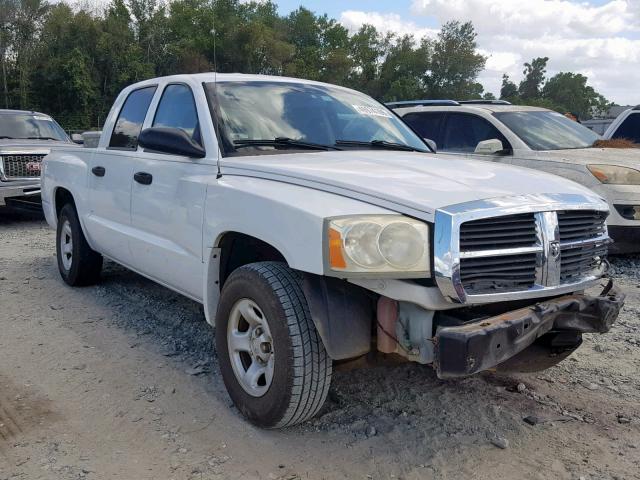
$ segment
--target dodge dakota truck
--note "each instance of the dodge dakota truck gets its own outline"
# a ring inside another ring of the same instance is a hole
[[[559,361],[580,345],[583,333],[607,333],[617,316],[625,298],[606,277],[608,203],[584,187],[553,175],[521,168],[434,154],[426,143],[386,107],[360,92],[321,83],[280,77],[211,73],[150,79],[128,87],[118,97],[108,117],[97,148],[59,149],[45,157],[42,204],[49,224],[57,229],[56,254],[61,278],[72,287],[97,283],[105,257],[203,304],[207,322],[214,326],[219,367],[228,393],[241,413],[258,426],[274,428],[297,424],[318,413],[327,395],[334,364],[365,356],[406,360],[432,365],[440,378],[461,377],[496,367],[534,369]]]
[[[41,161],[50,152],[51,148],[60,145],[74,145],[61,127],[50,117],[41,113],[29,111],[9,110],[0,110],[0,208],[8,206],[15,207],[39,208]]]

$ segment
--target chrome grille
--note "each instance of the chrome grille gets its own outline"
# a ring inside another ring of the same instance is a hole
[[[578,240],[582,240],[599,237],[606,233],[606,226],[605,224],[606,216],[603,212],[589,211],[569,211],[567,212],[558,212],[558,221],[560,237],[560,242],[566,242]]]
[[[536,249],[538,237],[534,213],[522,214],[476,220],[464,223],[460,226],[460,248],[461,252],[460,269],[460,279],[463,287],[468,294],[482,294],[527,290],[535,284],[536,278],[537,255],[536,251],[526,251],[509,254],[508,249]]]
[[[3,175],[5,179],[30,178],[36,178],[40,177],[40,167],[45,154],[7,154],[2,155]]]
[[[592,275],[600,267],[607,255],[607,240],[599,241],[592,241],[607,235],[606,216],[603,212],[591,211],[558,212],[558,221],[561,251],[560,260],[560,283],[573,283],[587,276]]]
[[[536,253],[528,253],[530,254],[511,255],[495,257],[466,258],[461,261],[460,278],[465,291],[472,294],[487,293],[497,293],[503,291],[517,291],[529,289],[534,285],[536,274]]]
[[[603,272],[609,239],[606,226],[606,212],[583,210],[553,212],[534,212],[485,218],[464,222],[459,225],[459,267],[456,291],[464,298],[471,296],[524,292],[576,284],[600,276]]]
[[[531,246],[537,242],[535,219],[533,213],[524,214],[477,220],[465,223],[461,225],[460,236],[460,248],[464,251],[471,251],[497,249],[506,246],[510,247]]]

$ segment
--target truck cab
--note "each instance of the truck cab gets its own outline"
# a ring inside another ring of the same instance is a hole
[[[206,319],[215,330],[217,356],[226,389],[240,412],[253,423],[266,428],[286,427],[305,421],[320,411],[329,389],[334,364],[365,357],[398,359],[431,365],[441,378],[461,377],[514,362],[533,370],[563,359],[580,345],[582,333],[609,331],[625,299],[606,277],[608,205],[599,196],[579,185],[555,176],[510,166],[435,154],[427,144],[386,107],[360,92],[324,83],[281,77],[212,73],[155,78],[127,87],[116,100],[107,119],[97,148],[59,149],[45,157],[42,201],[47,221],[56,231],[56,252],[61,278],[72,287],[97,283],[105,257],[203,304]]]

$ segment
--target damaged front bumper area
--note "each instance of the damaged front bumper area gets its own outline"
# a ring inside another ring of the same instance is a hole
[[[503,314],[462,325],[439,327],[435,336],[435,355],[434,364],[439,378],[449,378],[465,376],[496,367],[518,355],[545,335],[574,335],[579,346],[582,333],[606,333],[615,321],[624,303],[625,295],[616,288],[611,280],[599,295],[576,294],[559,297]]]

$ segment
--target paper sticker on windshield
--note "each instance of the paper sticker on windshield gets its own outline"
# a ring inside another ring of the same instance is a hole
[[[393,118],[392,114],[382,107],[371,106],[355,105],[351,106],[359,113],[363,115],[375,116],[389,118]]]
[[[35,120],[42,121],[52,121],[52,119],[48,117],[42,116],[35,116],[33,117]]]

